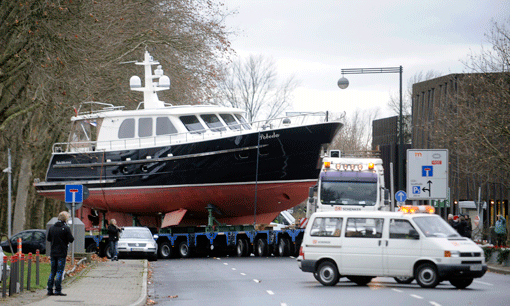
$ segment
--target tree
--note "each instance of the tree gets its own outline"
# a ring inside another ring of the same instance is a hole
[[[438,123],[435,127],[436,138],[441,139],[444,146],[449,148],[453,155],[458,156],[458,172],[469,177],[475,177],[480,183],[491,182],[501,183],[508,188],[510,184],[508,174],[510,170],[510,124],[508,118],[510,118],[510,90],[510,32],[507,24],[503,25],[493,22],[491,30],[485,36],[491,48],[482,50],[480,54],[471,55],[465,63],[466,68],[471,73],[458,76],[458,91],[449,98],[450,103],[444,107],[436,115]]]
[[[290,106],[293,90],[297,87],[298,83],[292,76],[282,82],[278,81],[275,62],[271,59],[262,55],[251,55],[246,59],[239,58],[230,64],[224,73],[225,77],[223,81],[218,84],[218,93],[213,102],[221,105],[244,109],[247,113],[247,117],[249,121],[274,118],[281,114],[284,110]]]
[[[344,122],[344,126],[341,128],[329,147],[331,149],[338,149],[343,152],[365,152],[371,150],[371,144],[372,140],[371,133],[371,126],[372,122],[378,115],[379,109],[365,110],[356,109],[354,113],[350,116],[343,115],[338,119]]]
[[[207,0],[114,0],[108,1],[16,0],[0,2],[0,117],[0,159],[3,163],[7,146],[13,151],[14,189],[18,191],[15,197],[15,217],[16,231],[24,228],[25,221],[24,212],[30,210],[36,212],[29,215],[29,227],[43,227],[46,221],[63,207],[62,203],[36,197],[30,183],[34,177],[44,177],[52,143],[65,140],[69,117],[73,114],[73,106],[77,106],[83,101],[99,101],[135,107],[141,96],[128,90],[128,80],[131,75],[142,73],[133,65],[118,65],[123,62],[143,59],[144,49],[149,49],[152,55],[159,60],[172,80],[172,90],[162,95],[162,100],[177,104],[194,104],[209,97],[217,79],[221,77],[222,68],[230,49],[228,39],[229,33],[221,22],[228,13],[221,10],[221,6]],[[5,227],[5,213],[1,213],[0,224]],[[0,201],[0,208],[5,212],[5,201]],[[2,187],[7,184],[3,175],[0,179]],[[2,190],[2,197],[6,197],[6,191]]]

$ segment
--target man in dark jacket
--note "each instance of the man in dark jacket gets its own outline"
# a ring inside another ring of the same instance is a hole
[[[53,295],[66,296],[66,294],[62,293],[62,288],[61,284],[67,257],[68,244],[73,242],[74,238],[69,227],[66,223],[69,218],[69,212],[63,211],[58,216],[58,221],[53,226],[49,228],[47,235],[47,239],[51,244],[50,254],[51,258],[51,270],[47,285],[47,295]],[[55,286],[55,291],[53,291],[53,286]]]

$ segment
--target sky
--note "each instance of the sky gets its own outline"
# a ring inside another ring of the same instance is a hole
[[[300,85],[295,89],[292,111],[323,111],[352,113],[356,110],[379,110],[379,118],[396,115],[386,106],[391,97],[399,97],[399,73],[344,75],[349,81],[349,88],[342,90],[336,85],[343,68],[356,68],[403,67],[403,90],[405,94],[409,79],[420,72],[425,73],[432,70],[444,75],[467,72],[464,63],[470,54],[479,54],[482,46],[488,47],[484,34],[489,32],[493,21],[510,25],[510,1],[506,0],[419,0],[225,0],[221,0],[229,10],[234,10],[238,13],[226,19],[226,26],[239,32],[237,36],[231,37],[232,47],[243,58],[253,54],[268,56],[276,62],[279,79],[284,80],[294,74]]]

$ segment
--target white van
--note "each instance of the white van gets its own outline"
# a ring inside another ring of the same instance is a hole
[[[400,282],[416,280],[421,287],[434,288],[441,281],[448,280],[453,286],[462,289],[470,285],[474,278],[482,277],[487,270],[483,250],[472,241],[459,235],[456,231],[437,215],[430,213],[374,212],[367,211],[353,212],[332,211],[315,213],[311,216],[305,232],[298,259],[299,268],[304,272],[314,273],[315,278],[325,286],[334,286],[342,275],[359,285],[365,285],[378,276],[393,277]]]

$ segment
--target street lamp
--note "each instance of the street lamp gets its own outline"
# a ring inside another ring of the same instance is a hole
[[[402,80],[403,66],[397,67],[371,68],[359,68],[343,69],[341,70],[342,76],[338,81],[337,84],[339,88],[344,89],[348,87],[349,83],[348,79],[342,75],[349,74],[363,74],[386,73],[399,73],[400,77],[400,92],[399,115],[399,134],[398,157],[399,162],[398,181],[398,189],[403,191],[403,166],[404,162],[403,153],[403,119],[402,84]]]

